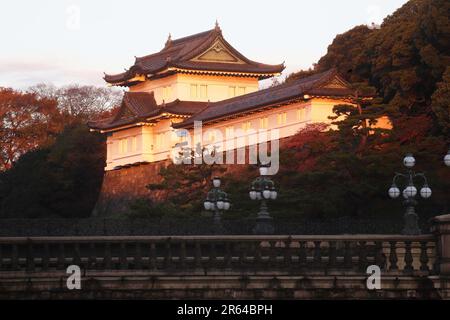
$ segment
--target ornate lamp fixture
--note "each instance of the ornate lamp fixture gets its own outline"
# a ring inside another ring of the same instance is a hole
[[[272,224],[272,218],[269,213],[267,207],[266,201],[271,200],[275,200],[277,197],[277,193],[274,182],[267,175],[268,171],[268,167],[262,164],[259,168],[260,176],[258,177],[252,182],[250,191],[249,192],[250,199],[260,201],[260,211],[258,212],[256,225],[253,230],[253,234],[274,234],[274,228]]]
[[[209,211],[213,211],[213,221],[215,228],[217,232],[223,231],[221,218],[223,211],[226,211],[230,209],[231,204],[226,193],[220,189],[221,181],[219,177],[214,177],[212,181],[214,187],[208,192],[206,200],[204,202],[204,208]]]
[[[415,205],[417,205],[415,198],[418,192],[417,188],[414,184],[415,179],[419,178],[423,181],[423,185],[419,192],[421,197],[425,199],[430,198],[432,194],[432,190],[429,188],[427,180],[424,173],[415,173],[412,169],[415,164],[415,159],[412,154],[407,154],[403,161],[403,163],[408,170],[407,174],[399,173],[395,174],[391,188],[388,191],[389,196],[393,199],[398,198],[402,194],[406,208],[404,219],[405,224],[402,233],[406,235],[419,235],[421,232],[418,226],[418,216],[415,211]],[[397,181],[399,178],[404,179],[406,188],[401,192],[397,185]]]

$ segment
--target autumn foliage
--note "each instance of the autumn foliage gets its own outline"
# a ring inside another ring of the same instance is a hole
[[[49,85],[38,85],[26,91],[21,91],[0,87],[0,217],[16,218],[39,217],[85,217],[90,216],[101,186],[105,156],[105,140],[102,135],[91,133],[85,123],[89,119],[106,116],[120,100],[121,94],[107,89],[76,85],[59,88]]]
[[[280,155],[281,167],[275,179],[279,188],[279,200],[272,202],[271,211],[275,218],[317,217],[368,217],[372,219],[401,220],[402,211],[401,202],[390,200],[386,193],[395,172],[403,170],[402,159],[406,153],[412,152],[417,160],[416,171],[425,171],[432,185],[433,195],[430,200],[421,201],[418,208],[422,222],[435,215],[447,213],[450,208],[450,171],[442,162],[450,143],[450,45],[448,17],[450,2],[443,0],[411,0],[384,21],[380,29],[372,29],[366,26],[358,26],[343,34],[336,36],[326,55],[320,59],[313,69],[298,72],[289,76],[286,81],[300,78],[335,67],[361,93],[375,93],[377,98],[369,102],[357,99],[358,108],[350,105],[336,105],[333,131],[321,124],[310,126],[283,142]],[[258,174],[255,166],[237,166],[223,175],[226,190],[236,204],[228,215],[254,216],[258,207],[248,199],[249,182]],[[377,129],[377,120],[386,115],[393,125],[393,130]],[[179,201],[177,194],[168,190],[167,202]],[[185,174],[182,169],[177,168],[177,180]],[[162,176],[170,181],[171,173],[166,171]]]
[[[356,217],[383,218],[389,221],[402,218],[401,202],[389,199],[386,193],[395,172],[403,170],[402,159],[407,152],[413,153],[417,160],[416,171],[426,171],[433,193],[432,199],[419,202],[418,211],[422,222],[434,215],[450,213],[450,169],[445,167],[442,160],[450,144],[450,27],[448,20],[449,0],[411,0],[385,19],[380,29],[358,26],[336,37],[329,47],[327,52],[312,69],[291,74],[287,81],[333,68],[337,69],[361,93],[376,93],[377,98],[369,102],[356,98],[357,106],[341,105],[335,107],[332,128],[321,124],[309,126],[294,136],[283,141],[280,156],[280,172],[274,177],[279,191],[279,199],[269,205],[274,218],[319,217],[325,220],[330,217]],[[90,216],[103,176],[104,155],[104,137],[90,133],[82,123],[110,112],[120,97],[104,89],[78,86],[63,88],[41,85],[24,92],[6,88],[0,89],[0,184],[0,217],[35,217],[50,216],[65,217]],[[173,165],[161,170],[161,182],[149,181],[149,188],[165,194],[164,203],[148,203],[148,199],[130,204],[130,217],[151,217],[168,215],[187,216],[202,214],[202,204],[211,177],[219,172],[223,179],[223,187],[229,194],[233,205],[227,216],[252,217],[257,213],[257,204],[249,200],[248,193],[249,184],[258,174],[255,166],[243,165],[223,169]],[[393,126],[392,130],[376,128],[377,120],[383,116],[388,117]]]

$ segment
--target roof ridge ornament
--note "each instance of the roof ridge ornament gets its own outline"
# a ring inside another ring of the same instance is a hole
[[[169,33],[168,38],[165,44],[165,47],[167,47],[171,45],[172,41],[171,33]]]
[[[214,30],[218,32],[221,32],[221,29],[218,22],[218,20],[217,18],[215,22],[215,26]]]

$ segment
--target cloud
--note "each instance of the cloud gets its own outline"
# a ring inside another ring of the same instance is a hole
[[[103,74],[101,70],[90,69],[73,66],[63,63],[51,63],[47,61],[22,61],[16,60],[10,61],[4,60],[0,60],[0,86],[24,89],[38,83],[52,83],[58,86],[75,83],[96,85],[101,86],[105,84],[102,78]]]

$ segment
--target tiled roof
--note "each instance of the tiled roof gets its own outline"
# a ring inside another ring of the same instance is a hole
[[[126,92],[123,99],[121,106],[116,114],[112,117],[111,117],[97,121],[88,122],[88,126],[93,129],[104,130],[111,129],[140,122],[152,117],[156,117],[165,113],[180,115],[191,115],[199,112],[205,108],[207,104],[206,102],[196,102],[176,100],[167,104],[157,105],[153,92],[149,93],[145,92]]]
[[[203,121],[203,123],[225,117],[265,107],[276,104],[287,103],[296,99],[301,99],[304,95],[334,97],[348,97],[354,95],[354,91],[349,84],[338,75],[335,69],[301,79],[241,96],[213,103],[208,106],[202,111],[195,114],[184,122],[175,124],[174,127],[179,128],[184,128],[193,126],[194,121]],[[334,79],[340,85],[330,85]]]
[[[286,104],[304,99],[306,95],[324,97],[351,98],[355,96],[355,91],[350,84],[340,77],[336,70],[332,69],[324,72],[280,85],[233,98],[212,103],[206,102],[196,102],[176,100],[167,104],[157,105],[153,93],[139,92],[126,92],[121,107],[115,117],[88,123],[91,128],[100,130],[111,129],[126,125],[144,121],[149,118],[158,116],[164,113],[171,113],[177,115],[187,115],[192,117],[180,123],[172,124],[176,128],[191,128],[196,120],[205,123],[256,110],[280,104]]]
[[[279,73],[284,69],[284,65],[270,65],[257,62],[248,59],[231,46],[223,37],[220,29],[217,25],[214,29],[186,37],[174,40],[168,40],[164,48],[159,52],[145,56],[136,58],[134,64],[126,71],[122,73],[111,75],[105,74],[104,78],[108,83],[115,84],[125,84],[137,75],[153,75],[169,68],[174,68],[222,72],[236,72],[250,74],[263,78]],[[192,61],[190,60],[201,54],[219,39],[223,43],[227,50],[236,57],[241,60],[241,63],[221,63],[206,61]]]

